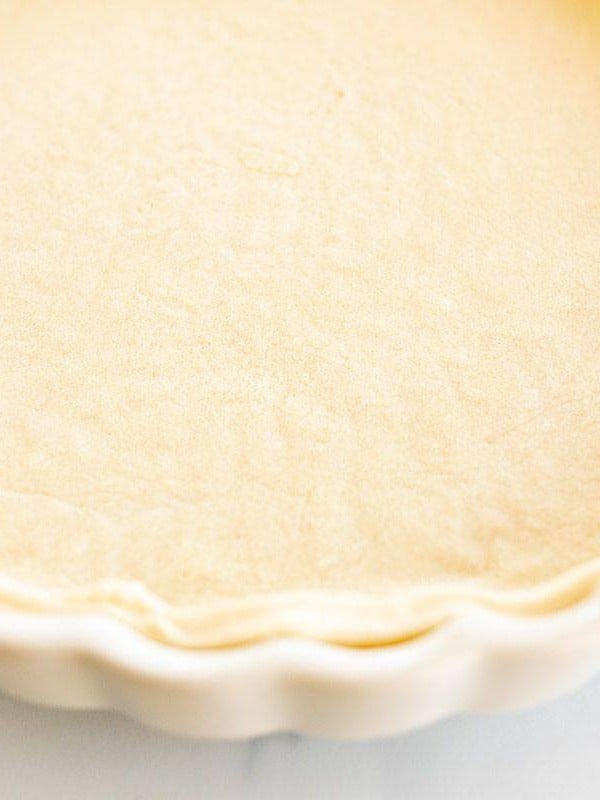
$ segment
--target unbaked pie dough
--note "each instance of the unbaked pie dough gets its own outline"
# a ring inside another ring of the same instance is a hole
[[[153,637],[176,645],[216,647],[290,633],[357,645],[396,641],[419,634],[477,602],[522,615],[554,611],[595,591],[600,570],[600,5],[592,0],[186,0],[0,0],[0,601],[4,607],[56,611],[105,610]]]

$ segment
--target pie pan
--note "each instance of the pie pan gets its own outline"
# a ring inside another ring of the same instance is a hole
[[[187,650],[161,644],[102,614],[76,615],[4,611],[0,614],[0,690],[29,701],[76,709],[105,708],[120,711],[143,723],[174,734],[218,738],[248,737],[284,730],[341,738],[362,738],[396,734],[460,712],[509,710],[542,702],[581,684],[600,668],[600,593],[596,590],[574,605],[554,613],[524,618],[475,606],[430,632],[404,643],[366,648],[349,648],[312,640],[290,637],[225,649]]]
[[[598,338],[599,166],[593,155],[600,125],[597,17],[591,9],[567,14],[566,3],[380,3],[158,3],[137,0],[90,4],[0,2],[0,27],[8,29],[0,51],[0,126],[9,133],[2,152],[2,293],[0,417],[5,433],[0,464],[0,648],[0,690],[49,705],[114,708],[167,732],[228,738],[285,730],[341,737],[388,735],[461,711],[506,709],[537,702],[574,686],[600,667],[599,409]]]

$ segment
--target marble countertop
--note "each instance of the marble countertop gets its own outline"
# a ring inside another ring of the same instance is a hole
[[[0,695],[0,798],[14,800],[250,800],[281,798],[290,800],[518,800],[596,800],[600,795],[600,678],[577,692],[540,708],[503,715],[457,717],[400,737],[368,742],[340,742],[310,739],[293,734],[266,737],[246,742],[201,742],[166,736],[143,728],[113,713],[59,711],[34,707]]]

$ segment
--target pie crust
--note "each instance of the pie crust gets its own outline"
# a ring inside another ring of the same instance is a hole
[[[239,0],[108,0],[104,4],[66,0],[0,1],[0,590],[1,605],[40,611],[107,612],[162,642],[189,647],[218,647],[289,634],[354,645],[387,644],[423,633],[477,604],[525,615],[556,611],[596,591],[600,578],[600,6],[556,0],[348,0],[244,3]]]

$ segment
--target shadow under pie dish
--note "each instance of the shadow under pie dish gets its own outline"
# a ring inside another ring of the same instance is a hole
[[[170,648],[211,651],[293,636],[361,649],[418,639],[477,608],[527,621],[596,599],[600,572],[600,15],[594,3],[393,0],[314,3],[84,2],[0,2],[0,204],[0,426],[0,603],[7,612],[107,616]]]

